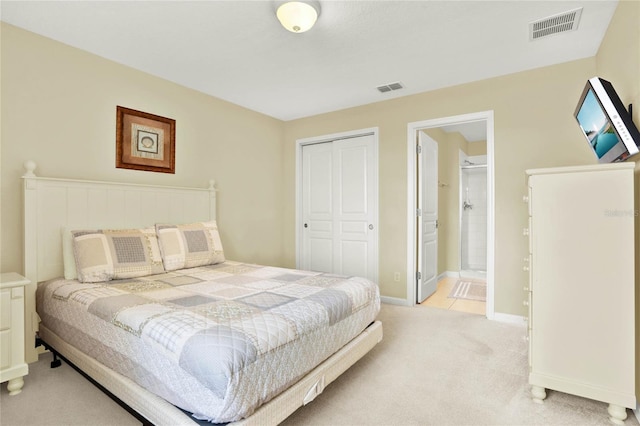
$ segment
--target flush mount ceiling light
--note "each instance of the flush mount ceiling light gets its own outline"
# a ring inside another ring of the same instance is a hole
[[[307,31],[313,27],[319,15],[320,11],[319,3],[315,1],[306,1],[286,1],[281,3],[277,8],[276,15],[281,24],[288,30],[295,33],[301,33]]]

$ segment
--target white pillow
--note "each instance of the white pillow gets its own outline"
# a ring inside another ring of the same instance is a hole
[[[162,224],[155,225],[165,270],[169,271],[206,265],[221,263],[225,261],[224,253],[216,222],[210,221],[178,225]]]
[[[155,228],[142,228],[138,229],[112,230],[72,230],[74,252],[77,269],[78,280],[82,282],[101,282],[116,279],[124,279],[164,273],[164,269],[157,238]]]

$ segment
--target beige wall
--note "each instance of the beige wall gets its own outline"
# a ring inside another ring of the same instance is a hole
[[[2,167],[1,270],[22,270],[20,187],[21,164],[29,158],[39,163],[42,175],[182,185],[205,185],[208,178],[216,178],[220,191],[219,218],[228,256],[236,259],[288,266],[295,266],[295,143],[296,139],[373,127],[379,127],[380,230],[380,289],[386,297],[406,298],[407,206],[407,123],[490,110],[495,112],[495,191],[496,223],[495,308],[497,312],[524,315],[522,288],[527,279],[521,268],[527,245],[521,231],[526,225],[526,209],[521,200],[526,190],[524,172],[527,168],[595,163],[571,114],[586,80],[597,73],[612,80],[622,96],[637,104],[634,116],[637,123],[640,107],[638,80],[638,3],[622,1],[597,57],[586,59],[386,101],[363,106],[284,123],[4,24],[2,24],[2,96],[1,163]],[[171,175],[115,169],[114,138],[116,104],[177,119],[177,152],[176,175]],[[393,272],[400,272],[401,282],[393,282]]]
[[[596,65],[597,75],[611,82],[625,105],[634,104],[633,119],[636,127],[640,127],[640,1],[621,1],[618,7],[596,57]],[[640,395],[640,259],[640,216],[640,158],[636,158],[636,182],[636,279],[636,395]]]
[[[531,168],[563,166],[596,163],[595,158],[586,145],[573,116],[573,112],[586,80],[598,73],[605,78],[608,74],[622,95],[639,105],[639,79],[638,2],[621,1],[598,57],[590,58],[415,95],[288,122],[285,131],[285,191],[286,223],[294,223],[294,199],[295,139],[376,126],[380,129],[379,165],[380,183],[380,286],[383,296],[406,298],[406,248],[409,241],[406,228],[407,206],[407,123],[488,110],[494,110],[495,128],[495,301],[495,312],[520,315],[526,314],[522,305],[523,291],[527,278],[522,268],[527,249],[521,230],[527,226],[527,212],[521,197],[526,193],[525,170]],[[285,226],[285,258],[291,266],[295,261],[294,243],[295,229]],[[400,283],[393,282],[393,272],[400,272],[402,279]],[[640,107],[636,106],[634,117],[637,124]]]
[[[526,192],[524,171],[528,168],[595,163],[582,138],[572,114],[586,80],[595,73],[595,57],[563,64],[377,103],[288,122],[285,129],[285,223],[293,223],[295,215],[294,205],[295,139],[377,126],[380,130],[379,150],[380,200],[380,286],[382,295],[406,299],[407,207],[407,123],[482,111],[493,110],[495,121],[495,152],[496,250],[495,308],[497,312],[524,315],[522,290],[527,278],[521,268],[527,248],[522,233],[527,221],[526,210],[521,198]],[[290,266],[295,263],[294,241],[295,231],[291,226],[285,228],[285,258]],[[402,279],[399,283],[393,281],[393,272],[400,272]]]
[[[45,176],[206,187],[209,179],[216,179],[219,192],[218,217],[227,256],[233,259],[278,265],[282,263],[283,225],[281,212],[283,203],[283,122],[149,75],[2,23],[1,140],[1,270],[22,272],[22,232],[21,185],[22,165],[25,160],[33,160],[39,165],[35,173]],[[117,105],[176,119],[176,175],[115,168],[115,122]]]
[[[486,155],[487,153],[487,142],[485,141],[478,141],[476,142],[468,143],[467,151],[467,155],[471,156]]]

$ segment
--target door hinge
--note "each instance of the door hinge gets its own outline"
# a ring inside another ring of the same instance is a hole
[[[422,150],[422,149],[421,145],[416,145],[416,152],[417,154],[421,154]]]
[[[416,280],[419,282],[421,279],[421,272],[417,271],[419,272],[416,272]]]
[[[421,213],[421,209],[416,209],[416,216],[420,217],[422,212]]]

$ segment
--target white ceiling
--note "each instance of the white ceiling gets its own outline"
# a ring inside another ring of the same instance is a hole
[[[444,131],[448,133],[457,132],[463,136],[467,142],[478,142],[487,140],[487,134],[486,121],[482,120],[483,121],[475,121],[463,123],[452,125],[441,126],[440,128]]]
[[[294,34],[281,27],[275,16],[275,1],[12,1],[2,0],[0,14],[3,21],[112,60],[282,120],[289,120],[588,57],[595,55],[617,4],[617,0],[558,1],[554,0],[520,1],[362,1],[320,0],[321,13],[316,26],[306,33]],[[529,42],[528,22],[577,8],[584,7],[578,30]],[[380,94],[375,87],[397,81],[403,82],[405,89]]]

